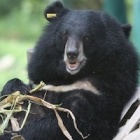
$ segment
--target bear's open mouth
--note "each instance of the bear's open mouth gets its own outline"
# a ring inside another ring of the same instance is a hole
[[[86,60],[84,59],[81,61],[77,61],[79,60],[72,62],[66,61],[66,69],[69,73],[73,75],[79,72],[80,70],[84,65]]]
[[[79,68],[80,64],[80,62],[76,61],[78,62],[72,62],[71,64],[71,62],[67,64],[68,69],[72,71],[77,70]]]

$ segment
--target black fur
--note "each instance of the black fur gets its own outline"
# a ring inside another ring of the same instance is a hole
[[[47,92],[45,100],[55,104],[62,103],[62,107],[70,109],[74,113],[79,129],[85,136],[89,134],[91,135],[86,140],[111,140],[117,132],[121,113],[124,106],[132,96],[136,89],[138,78],[138,62],[137,55],[134,48],[128,39],[130,30],[130,26],[126,26],[122,27],[116,20],[105,13],[85,10],[69,10],[64,8],[60,2],[52,4],[48,9],[45,10],[45,15],[50,12],[55,12],[60,14],[55,19],[51,20],[50,24],[46,27],[35,48],[35,52],[28,66],[28,74],[30,80],[37,84],[41,81],[43,81],[47,84],[57,85],[55,86],[64,85],[68,85],[80,80],[86,79],[101,93],[98,95],[87,90],[79,89],[71,91],[55,93],[56,92]],[[50,110],[44,109],[44,116],[30,121],[29,122],[20,133],[27,140],[65,140],[66,138],[62,133],[59,127],[54,113]],[[83,44],[84,53],[87,59],[85,65],[80,69],[78,73],[74,74],[69,73],[66,69],[66,65],[64,61],[64,52],[67,41],[71,36],[75,40],[80,40]],[[76,131],[73,126],[72,120],[68,117],[66,113],[59,112],[67,128],[74,140],[82,140],[82,138]],[[43,96],[44,91],[39,91],[37,95]],[[5,89],[4,93],[10,89]]]
[[[25,84],[20,80],[16,78],[14,79],[12,79],[7,82],[3,88],[3,90],[1,92],[2,95],[5,95],[18,91],[22,92],[20,93],[28,94],[30,89],[30,86],[29,86]]]

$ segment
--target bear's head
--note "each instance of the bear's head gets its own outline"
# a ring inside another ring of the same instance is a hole
[[[113,18],[103,12],[90,10],[71,10],[64,7],[60,1],[58,1],[53,3],[47,7],[44,13],[45,18],[49,21],[49,25],[48,25],[40,39],[36,47],[35,54],[30,64],[29,63],[29,68],[32,71],[29,70],[29,78],[35,80],[34,76],[39,78],[35,78],[37,79],[47,81],[44,77],[55,76],[65,77],[69,77],[69,76],[73,77],[77,75],[88,75],[91,73],[101,71],[112,64],[117,62],[116,57],[128,44],[128,39],[131,28],[131,25],[122,25]],[[35,76],[38,72],[40,71],[40,76]],[[48,71],[51,70],[50,74]],[[53,74],[51,76],[51,71]],[[36,61],[40,60],[40,62]]]

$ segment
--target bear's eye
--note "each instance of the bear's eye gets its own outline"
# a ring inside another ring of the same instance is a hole
[[[62,37],[63,41],[66,41],[67,39],[68,34],[67,31],[65,31],[62,33]]]
[[[84,41],[88,42],[89,40],[89,36],[88,35],[84,35],[83,40],[84,38]]]

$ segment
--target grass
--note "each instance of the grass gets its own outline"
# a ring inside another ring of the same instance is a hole
[[[0,90],[1,90],[4,84],[9,80],[16,77],[19,78],[25,82],[28,82],[28,78],[26,69],[27,63],[27,49],[33,47],[35,43],[32,41],[23,41],[14,39],[8,40],[3,38],[3,39],[0,40],[0,60],[6,56],[10,59],[5,62],[8,63],[7,61],[11,61],[10,57],[11,58],[13,59],[12,64],[8,66],[3,68],[0,65]]]

